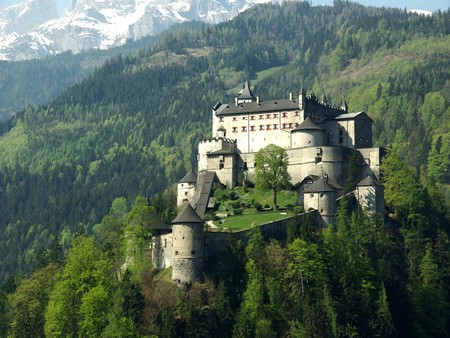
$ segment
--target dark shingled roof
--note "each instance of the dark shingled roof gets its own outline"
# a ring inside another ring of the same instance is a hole
[[[255,99],[255,97],[250,88],[250,85],[248,81],[249,80],[245,81],[243,88],[238,95],[239,99]]]
[[[219,131],[226,131],[225,127],[222,126],[222,125],[216,130]]]
[[[220,149],[222,150],[219,150],[205,154],[209,157],[210,156],[229,155],[233,155],[236,153],[233,151],[226,150]]]
[[[347,113],[339,115],[334,119],[338,120],[353,119],[357,117],[365,117],[371,121],[373,122],[373,120],[363,111],[359,112],[353,113]]]
[[[196,223],[203,223],[203,221],[200,217],[192,207],[189,202],[188,202],[184,208],[177,216],[172,222],[172,224],[177,224]]]
[[[377,179],[370,176],[367,176],[366,178],[360,181],[357,185],[358,186],[382,186],[382,185]]]
[[[203,181],[202,188],[201,186],[201,191],[198,202],[196,207],[196,211],[199,216],[203,217],[205,213],[208,206],[208,202],[211,194],[213,184],[216,179],[216,174],[212,171],[208,171],[205,175]]]
[[[196,183],[197,181],[197,175],[192,169],[177,183]]]
[[[251,102],[239,103],[238,105],[232,104],[224,104],[218,108],[216,115],[217,116],[231,115],[238,114],[246,114],[250,113],[254,114],[271,112],[284,111],[299,110],[298,100],[281,99],[279,100],[274,100],[260,101],[260,103],[255,102]]]
[[[336,192],[336,190],[328,184],[324,177],[320,177],[319,179],[309,186],[308,185],[304,191],[305,192]]]
[[[318,130],[323,131],[323,129],[318,126],[308,117],[294,129],[290,132],[293,132],[305,130]]]

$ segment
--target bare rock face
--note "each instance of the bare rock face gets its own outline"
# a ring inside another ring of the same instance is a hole
[[[0,12],[0,60],[22,60],[34,58],[39,58],[69,50],[75,53],[90,49],[105,49],[123,44],[128,39],[138,39],[148,35],[156,35],[174,24],[193,20],[211,23],[216,23],[231,19],[239,13],[258,3],[269,2],[269,0],[95,0],[72,0],[71,5],[63,16],[59,18],[54,0],[28,0],[21,4],[10,7]],[[274,0],[271,2],[281,2],[284,0]]]

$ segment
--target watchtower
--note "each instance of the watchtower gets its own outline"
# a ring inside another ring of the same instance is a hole
[[[181,285],[189,285],[196,281],[201,279],[204,268],[204,236],[203,221],[188,202],[184,208],[172,222],[173,246],[173,261],[172,280]]]

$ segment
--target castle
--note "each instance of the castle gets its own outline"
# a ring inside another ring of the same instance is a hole
[[[329,105],[325,96],[319,101],[314,94],[307,96],[303,87],[297,97],[290,93],[288,98],[275,100],[264,100],[254,95],[248,82],[244,82],[242,89],[233,103],[223,104],[219,102],[212,108],[212,138],[201,141],[198,146],[198,173],[191,171],[178,182],[178,194],[177,203],[179,207],[186,205],[183,210],[173,222],[173,230],[161,235],[158,240],[165,240],[166,265],[173,265],[173,280],[181,284],[191,283],[201,275],[204,251],[203,240],[203,223],[202,218],[210,205],[212,186],[214,182],[222,183],[231,189],[245,180],[252,181],[256,164],[255,154],[270,143],[284,148],[289,158],[288,171],[294,184],[299,184],[298,203],[303,205],[305,211],[309,212],[314,210],[320,214],[324,224],[333,224],[337,204],[337,200],[343,196],[350,170],[357,175],[358,183],[353,193],[362,207],[370,214],[384,215],[383,187],[379,182],[379,167],[383,152],[382,148],[372,148],[372,119],[364,112],[349,113],[345,100],[339,108]],[[167,248],[167,241],[172,245]]]

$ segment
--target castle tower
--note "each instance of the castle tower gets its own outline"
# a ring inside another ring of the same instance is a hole
[[[250,88],[250,84],[248,80],[246,80],[243,85],[243,88],[235,99],[236,103],[236,105],[242,103],[248,102],[252,102],[256,101],[256,98]]]
[[[204,236],[203,221],[188,202],[184,208],[172,222],[173,248],[173,261],[172,280],[178,284],[186,286],[191,284],[197,280],[201,280],[204,268]]]
[[[187,202],[194,204],[195,192],[196,185],[197,181],[197,174],[192,169],[177,183],[177,206],[180,207]]]
[[[305,211],[318,210],[323,219],[326,224],[332,224],[334,223],[336,208],[336,190],[328,184],[326,177],[322,176],[316,181],[305,189],[303,194],[304,208]]]
[[[304,87],[302,86],[299,93],[299,108],[300,110],[304,110],[305,106],[306,93]]]
[[[308,116],[307,118],[294,129],[291,132],[292,148],[297,148],[318,146],[322,146],[324,143],[324,130],[316,125]]]
[[[378,180],[374,178],[369,175],[364,179],[357,184],[356,190],[356,196],[358,201],[362,208],[366,210],[368,214],[373,215],[377,215],[383,218],[384,212],[384,188]]]

